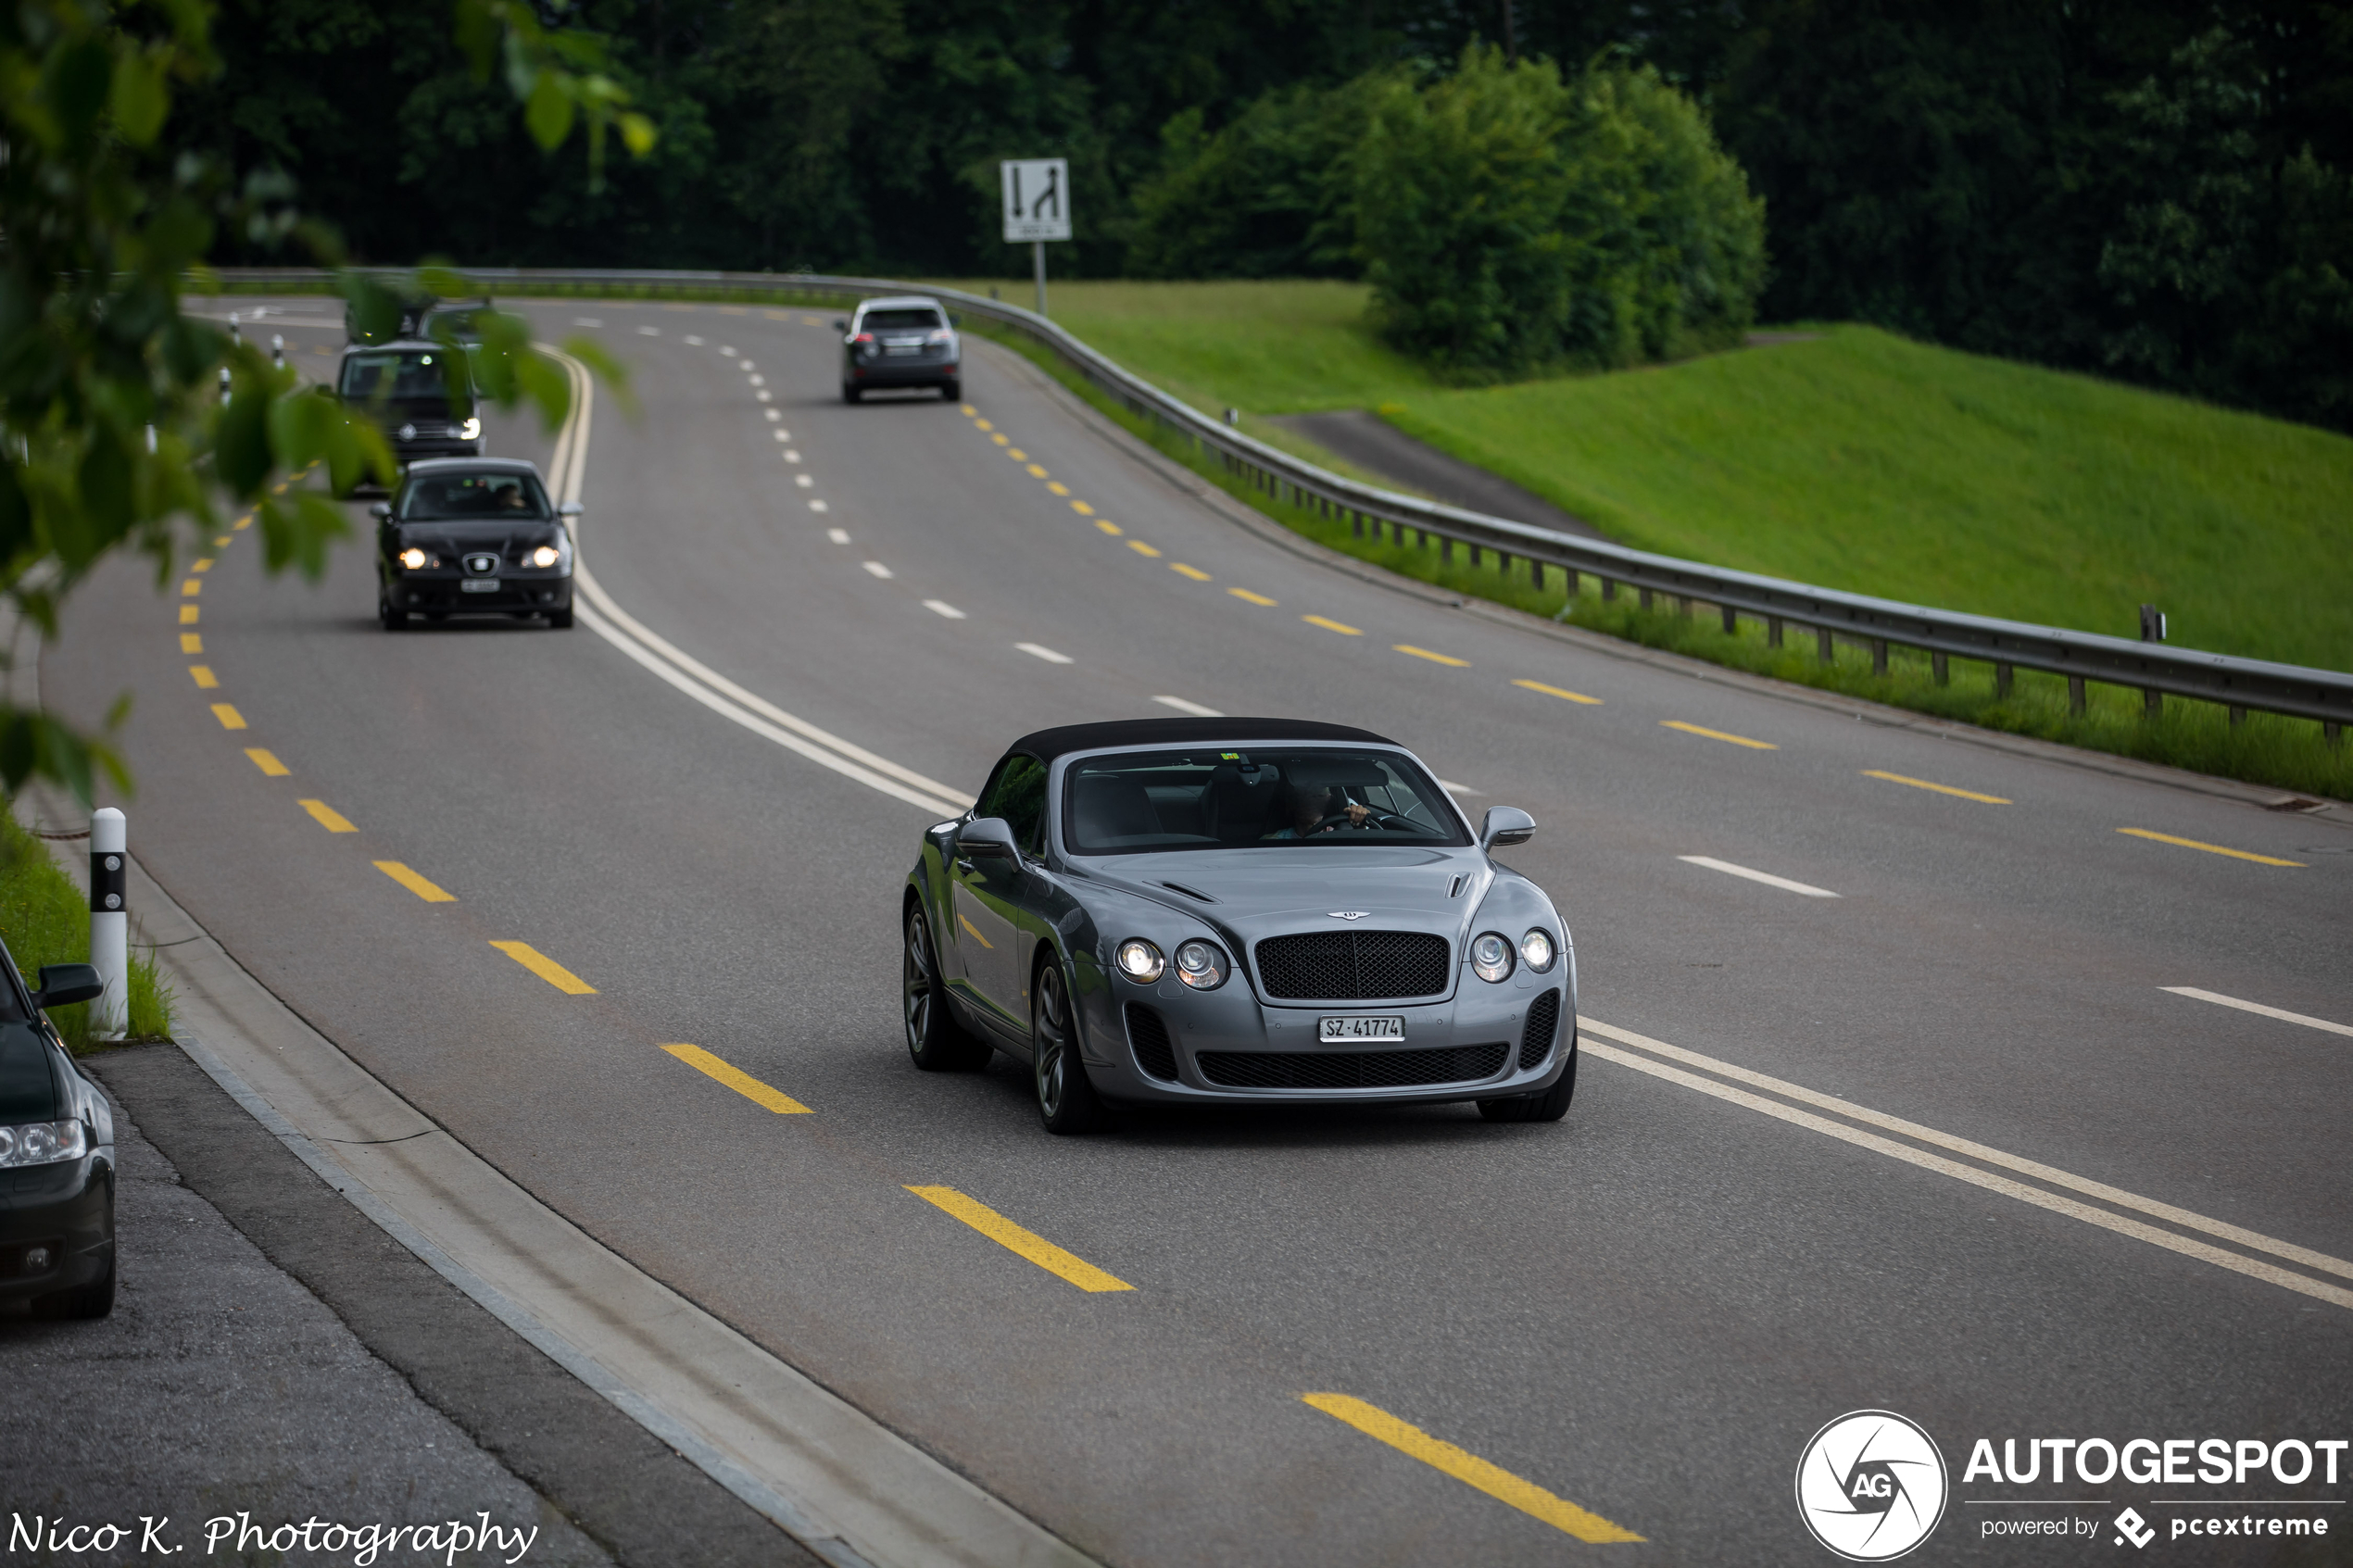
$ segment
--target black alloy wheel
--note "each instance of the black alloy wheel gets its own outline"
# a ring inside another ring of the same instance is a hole
[[[1557,1122],[1564,1117],[1573,1099],[1578,1061],[1573,1036],[1560,1076],[1548,1089],[1532,1094],[1478,1101],[1481,1116],[1491,1123],[1523,1123]]]
[[[1051,953],[1042,958],[1033,984],[1032,1050],[1037,1098],[1042,1121],[1049,1131],[1060,1135],[1094,1132],[1105,1126],[1109,1117],[1088,1075],[1077,1048],[1066,985],[1060,964]]]
[[[955,1018],[937,973],[936,955],[926,918],[919,905],[909,910],[902,958],[902,1013],[909,1050],[915,1067],[925,1072],[971,1072],[986,1065],[992,1048],[967,1032]]]

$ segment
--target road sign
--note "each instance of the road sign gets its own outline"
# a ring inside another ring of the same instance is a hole
[[[1000,164],[1003,195],[1004,240],[1009,243],[1071,240],[1072,234],[1067,162],[1064,158],[1006,160]]]

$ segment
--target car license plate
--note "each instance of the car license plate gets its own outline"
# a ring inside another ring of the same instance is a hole
[[[1382,1016],[1326,1016],[1319,1020],[1319,1040],[1326,1043],[1378,1041],[1403,1041],[1404,1037],[1404,1018],[1401,1015]]]
[[[490,593],[498,591],[501,585],[499,580],[493,578],[464,579],[460,583],[461,591],[468,593]]]
[[[921,345],[886,345],[885,352],[887,357],[909,356],[919,355],[922,351]]]

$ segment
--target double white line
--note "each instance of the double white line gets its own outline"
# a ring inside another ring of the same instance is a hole
[[[628,614],[586,570],[575,526],[573,579],[577,611],[591,630],[652,673],[716,713],[781,746],[881,793],[919,807],[937,818],[954,817],[973,803],[970,796],[889,760],[784,710],[686,654]],[[579,501],[593,412],[593,381],[584,366],[568,355],[546,349],[569,372],[573,405],[558,436],[549,466],[559,502]]]

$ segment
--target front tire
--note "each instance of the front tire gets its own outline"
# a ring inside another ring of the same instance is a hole
[[[910,1055],[917,1069],[928,1072],[971,1072],[987,1065],[992,1047],[965,1031],[955,1018],[938,973],[937,952],[923,909],[918,905],[909,909],[902,952],[902,1016]]]
[[[1481,1116],[1490,1123],[1531,1123],[1561,1121],[1573,1100],[1578,1059],[1573,1044],[1559,1077],[1548,1089],[1533,1094],[1478,1101]]]
[[[1108,1123],[1108,1114],[1093,1088],[1079,1054],[1065,981],[1059,961],[1050,953],[1040,964],[1032,987],[1032,1047],[1035,1087],[1041,1118],[1047,1130],[1059,1135],[1097,1132]]]
[[[560,610],[551,610],[547,614],[547,624],[554,629],[569,629],[574,625],[574,612],[570,607]]]

